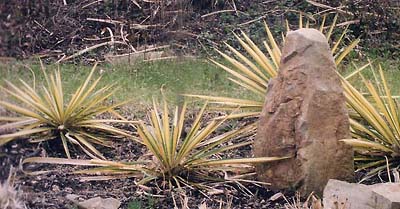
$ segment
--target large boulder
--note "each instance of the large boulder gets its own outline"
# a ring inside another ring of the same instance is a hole
[[[256,170],[260,180],[271,183],[274,189],[281,189],[296,190],[306,196],[313,191],[318,194],[322,194],[323,189],[330,178],[352,181],[354,175],[353,158],[353,151],[351,147],[338,140],[350,137],[348,113],[346,107],[346,103],[340,79],[336,73],[336,67],[332,54],[325,36],[315,29],[300,29],[288,33],[283,49],[278,76],[270,81],[263,110],[260,117],[256,139],[254,143],[254,153],[256,157],[273,156],[291,156],[292,158],[279,162],[257,165]]]

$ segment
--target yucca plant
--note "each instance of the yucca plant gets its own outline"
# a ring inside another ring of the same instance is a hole
[[[154,107],[149,116],[150,125],[148,125],[143,122],[137,122],[137,129],[141,142],[145,145],[150,154],[149,160],[140,160],[127,163],[123,162],[116,162],[100,160],[91,160],[87,161],[55,158],[30,158],[25,160],[24,163],[57,163],[100,167],[90,170],[77,171],[80,173],[101,173],[105,175],[141,176],[142,180],[138,182],[144,184],[155,179],[160,179],[167,180],[170,186],[174,185],[179,187],[182,185],[199,186],[199,182],[203,183],[209,181],[223,181],[225,178],[211,178],[221,171],[233,171],[239,174],[243,169],[247,171],[252,168],[251,164],[264,162],[268,162],[286,159],[287,157],[269,157],[229,159],[231,158],[220,158],[224,152],[237,149],[252,143],[247,140],[239,142],[231,141],[248,132],[249,127],[229,131],[220,135],[212,135],[225,121],[227,117],[221,117],[212,119],[209,123],[202,125],[202,120],[207,104],[205,104],[196,117],[190,128],[185,133],[185,123],[186,103],[181,107],[176,107],[172,116],[170,116],[166,102],[164,102],[163,111],[159,113],[159,108],[154,102]]]
[[[355,158],[359,171],[365,169],[370,170],[366,178],[382,170],[392,168],[400,165],[400,112],[398,107],[398,103],[393,96],[386,80],[381,66],[380,65],[377,74],[370,63],[370,67],[375,81],[365,79],[359,70],[358,74],[362,80],[367,90],[367,94],[363,94],[344,78],[342,77],[343,84],[348,105],[352,107],[356,114],[350,119],[351,127],[351,131],[353,139],[344,139],[343,141],[353,146],[358,154]]]
[[[202,95],[195,95],[187,94],[186,96],[195,97],[211,101],[211,103],[218,104],[222,109],[230,110],[239,107],[244,111],[231,117],[253,116],[258,117],[261,111],[266,93],[268,83],[270,79],[277,76],[279,68],[281,53],[280,47],[277,42],[266,23],[264,22],[267,38],[263,43],[267,53],[262,52],[260,45],[258,46],[241,30],[242,37],[235,33],[233,33],[247,54],[241,52],[225,42],[229,52],[232,56],[217,49],[216,50],[230,65],[225,65],[212,59],[211,61],[234,77],[228,79],[253,93],[258,99],[253,100],[233,98]],[[336,64],[339,65],[343,60],[359,42],[358,38],[347,46],[339,49],[347,32],[347,26],[337,40],[331,40],[333,32],[336,26],[337,18],[337,14],[329,27],[325,27],[326,16],[323,16],[323,20],[318,29],[324,33],[327,39],[330,43],[332,47],[332,54],[334,55]],[[299,23],[299,28],[306,28],[310,27],[309,18],[304,26],[303,22],[303,18],[300,14]],[[287,23],[287,31],[290,31],[289,24]]]
[[[150,151],[157,159],[159,166],[154,174],[159,177],[166,176],[178,183],[179,181],[186,182],[184,176],[188,175],[194,179],[198,177],[202,179],[209,175],[207,170],[230,170],[244,167],[242,165],[237,168],[233,165],[275,161],[283,158],[270,157],[254,158],[228,159],[216,159],[214,155],[221,154],[226,151],[235,149],[252,144],[247,141],[221,146],[225,143],[248,131],[250,127],[229,131],[220,135],[212,136],[212,133],[216,130],[226,121],[226,117],[216,118],[202,128],[201,120],[207,105],[205,104],[196,117],[190,129],[183,138],[182,136],[185,123],[186,102],[180,110],[177,106],[171,119],[169,115],[166,102],[164,102],[163,114],[159,113],[155,104],[150,116],[151,126],[147,126],[142,122],[138,127],[138,133],[143,142]]]
[[[20,80],[22,84],[18,87],[10,82],[6,81],[8,88],[2,87],[2,91],[16,99],[16,104],[5,101],[0,101],[0,105],[13,112],[20,115],[16,117],[0,117],[0,120],[8,122],[4,125],[0,126],[0,130],[15,130],[14,133],[0,135],[0,146],[15,139],[25,137],[30,137],[30,142],[36,142],[52,140],[59,140],[63,147],[68,158],[70,158],[69,144],[73,144],[79,147],[90,156],[94,158],[104,158],[102,154],[92,145],[97,144],[104,146],[110,146],[109,137],[132,136],[125,131],[106,124],[109,123],[126,123],[126,120],[103,119],[97,119],[96,117],[103,113],[109,112],[113,112],[115,108],[125,103],[109,105],[105,102],[112,96],[116,89],[113,85],[108,85],[96,90],[100,77],[91,82],[96,66],[95,65],[82,85],[78,87],[68,102],[65,98],[60,70],[55,70],[54,74],[47,74],[42,64],[42,69],[46,83],[40,90],[30,86],[27,82]]]

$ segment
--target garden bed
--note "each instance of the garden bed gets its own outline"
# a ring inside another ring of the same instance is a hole
[[[172,192],[167,189],[161,189],[163,181],[151,182],[145,186],[138,186],[136,179],[132,178],[108,180],[104,181],[82,181],[83,175],[75,175],[71,173],[78,168],[71,166],[37,164],[25,166],[25,170],[41,171],[52,170],[52,172],[38,175],[29,175],[20,171],[21,160],[31,157],[65,157],[61,143],[47,142],[36,144],[27,143],[28,139],[21,139],[0,147],[0,174],[1,180],[6,180],[11,165],[17,169],[15,180],[16,185],[24,192],[23,199],[30,208],[75,208],[74,203],[66,197],[70,195],[78,195],[81,201],[94,197],[115,198],[122,202],[122,208],[173,208],[175,204],[182,207],[187,203],[189,208],[196,208],[202,205],[212,208],[284,208],[286,203],[299,199],[293,194],[285,194],[288,202],[282,197],[275,199],[281,191],[273,191],[251,184],[246,184],[244,188],[234,184],[210,184],[215,190],[212,194],[199,190],[186,187],[182,190],[178,189]],[[98,147],[107,159],[115,161],[131,161],[147,155],[145,147],[128,139],[114,140],[113,149]],[[145,119],[146,112],[143,107],[139,110],[135,107],[127,106],[120,111],[131,120],[140,119]],[[225,124],[216,134],[220,134],[254,121],[245,119],[237,121],[231,121]],[[223,154],[228,158],[248,157],[252,155],[250,145],[233,152]],[[115,75],[126,77],[124,73],[126,69],[111,70],[103,66],[104,70],[104,76]],[[388,181],[386,174],[380,174],[364,183],[370,184]],[[78,149],[72,149],[72,158],[89,159],[86,155]],[[205,121],[210,121],[213,116],[222,116],[223,112],[214,112],[208,114],[204,117]],[[190,109],[186,127],[193,122],[196,111]],[[10,72],[3,72],[7,78],[16,80],[16,75]],[[212,83],[210,86],[202,84],[211,90],[217,88],[217,84],[224,85],[224,83]],[[171,72],[161,71],[170,77],[182,71],[175,70]],[[193,80],[181,79],[180,81],[189,86],[193,84]],[[357,172],[357,180],[363,179],[365,172]],[[63,70],[71,75],[76,75],[77,70]],[[253,140],[254,135],[235,140]],[[396,72],[392,70],[387,72],[392,77],[396,77]],[[162,86],[164,81],[156,81],[155,86]],[[119,126],[125,130],[134,131],[128,126]],[[149,80],[154,79],[154,76],[143,76]],[[202,82],[207,83],[208,79],[204,78]],[[190,62],[188,66],[197,64]],[[2,114],[2,117],[11,113]],[[197,72],[196,67],[192,72]],[[166,65],[162,61],[160,65]],[[136,113],[131,111],[137,109]],[[120,94],[115,97],[122,97]],[[152,69],[156,71],[162,69]],[[17,69],[16,73],[21,73]],[[180,64],[177,68],[181,69]],[[166,99],[175,98],[175,96]],[[175,203],[172,194],[175,198]]]
[[[216,190],[209,192],[186,187],[171,192],[167,189],[161,189],[163,181],[156,181],[144,186],[138,186],[136,178],[129,178],[93,181],[84,180],[87,175],[77,175],[71,173],[78,168],[72,166],[40,164],[32,164],[23,167],[27,171],[51,171],[47,173],[36,175],[24,173],[21,169],[21,160],[30,157],[64,157],[62,145],[53,141],[36,144],[28,143],[26,139],[21,139],[10,143],[0,148],[0,161],[2,181],[7,178],[11,166],[16,169],[15,184],[23,193],[23,200],[29,208],[75,208],[74,203],[66,197],[70,195],[78,195],[80,200],[85,200],[95,197],[107,198],[112,197],[122,202],[121,208],[174,208],[174,201],[171,195],[174,195],[176,203],[180,209],[186,204],[190,208],[195,208],[205,205],[209,208],[218,208],[222,207],[233,208],[283,208],[286,203],[282,197],[273,202],[270,198],[280,191],[271,191],[265,188],[250,183],[240,186],[234,183],[213,183],[207,184]],[[130,161],[142,158],[147,155],[145,147],[129,139],[123,139],[113,141],[113,148],[99,148],[107,159],[115,161]],[[247,157],[251,156],[251,147],[248,146],[225,154],[232,158]],[[73,150],[73,158],[84,159],[88,157],[81,150]],[[230,129],[241,124],[250,122],[243,120],[228,124],[222,129]],[[240,140],[253,140],[253,136],[250,136]]]

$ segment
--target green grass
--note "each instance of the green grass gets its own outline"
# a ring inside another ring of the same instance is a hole
[[[132,200],[132,201],[128,203],[128,209],[151,209],[156,208],[157,201],[153,198],[151,197],[149,197],[145,200]]]
[[[96,74],[101,74],[103,78],[100,85],[110,83],[116,83],[120,88],[115,95],[113,99],[118,101],[125,100],[132,100],[132,106],[145,106],[149,105],[153,97],[160,98],[162,89],[170,103],[175,103],[181,99],[180,94],[184,93],[234,97],[235,98],[255,99],[253,94],[234,84],[227,79],[229,75],[224,71],[205,60],[199,59],[182,59],[184,60],[161,61],[136,63],[131,65],[127,64],[116,65],[106,64],[100,64],[97,69]],[[42,83],[43,77],[38,62],[18,62],[0,63],[0,85],[4,85],[5,79],[15,83],[21,78],[27,81],[33,81],[33,72],[36,77],[36,85]],[[87,75],[92,66],[68,64],[59,65],[61,69],[66,94],[71,94]],[[375,58],[377,62],[381,63],[385,70],[389,84],[390,84],[395,95],[400,95],[400,60],[393,60],[382,58]],[[49,71],[58,67],[58,65],[49,65],[45,67]],[[344,74],[352,70],[349,65],[349,69],[345,70]],[[0,97],[6,96],[0,90]],[[365,76],[369,78],[370,74],[366,71]],[[357,62],[359,66],[367,62]],[[28,65],[32,71],[27,68]],[[354,82],[358,83],[357,79]]]
[[[400,95],[400,59],[394,60],[396,59],[389,59],[381,57],[376,57],[370,59],[374,66],[376,73],[378,72],[378,64],[380,64],[385,73],[386,78],[390,88],[393,95]],[[363,92],[367,91],[363,82],[361,78],[357,75],[350,79],[351,83],[357,87],[360,87]],[[349,65],[344,68],[340,69],[343,75],[347,75],[354,71],[355,69],[353,65]],[[371,70],[367,69],[362,72],[362,74],[365,78],[373,80],[374,78]],[[361,61],[355,60],[355,63],[359,68],[369,62],[367,61]]]
[[[132,103],[139,104],[149,104],[153,97],[158,98],[161,96],[161,88],[172,104],[181,99],[180,94],[189,93],[231,96],[243,98],[247,98],[252,97],[243,89],[238,87],[227,79],[227,73],[205,60],[200,60],[192,59],[190,60],[183,60],[144,62],[131,65],[126,64],[122,65],[100,64],[97,68],[97,75],[101,74],[103,78],[100,85],[110,83],[115,83],[120,87],[119,91],[115,94],[114,99],[119,101],[124,100],[132,100]],[[15,62],[13,63],[0,63],[0,85],[4,85],[4,79],[8,80],[14,83],[18,83],[18,79],[22,78],[27,81],[33,81],[33,74],[35,74],[36,85],[40,84],[44,79],[40,69],[40,65],[36,62],[29,63]],[[90,66],[68,64],[60,65],[65,91],[68,94],[72,93],[87,75],[92,67]],[[58,67],[57,65],[49,65],[45,67],[49,71]],[[29,66],[32,70],[30,70],[25,66]]]

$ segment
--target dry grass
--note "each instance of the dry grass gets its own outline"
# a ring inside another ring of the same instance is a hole
[[[318,198],[312,193],[310,194],[304,202],[302,202],[301,198],[299,193],[295,193],[297,194],[290,199],[287,199],[283,194],[283,198],[286,200],[285,209],[323,209],[322,202],[322,200]]]
[[[26,209],[26,207],[22,200],[21,201],[22,192],[14,186],[13,177],[12,171],[11,173],[10,171],[10,175],[6,181],[2,183],[0,183],[0,208],[3,209]]]

